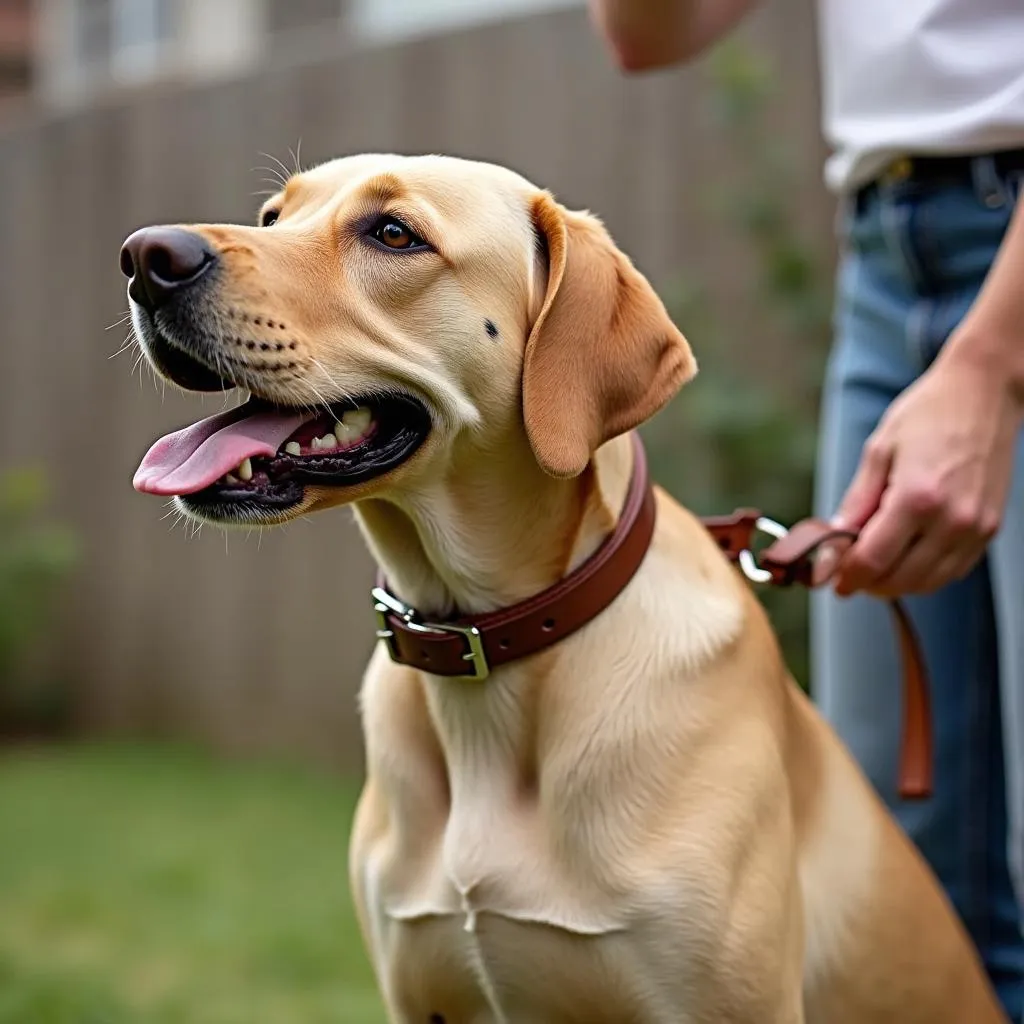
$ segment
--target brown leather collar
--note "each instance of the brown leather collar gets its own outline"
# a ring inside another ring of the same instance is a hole
[[[423,620],[415,610],[390,593],[382,575],[372,593],[378,620],[377,636],[386,642],[392,660],[438,676],[485,679],[493,668],[534,654],[573,634],[609,606],[632,579],[648,551],[655,525],[655,503],[642,444],[634,434],[634,466],[624,506],[615,529],[591,557],[563,580],[532,598],[492,613],[440,623]],[[740,510],[730,516],[704,518],[704,524],[728,559],[739,563],[751,580],[782,586],[798,583],[809,587],[824,581],[815,577],[816,558],[828,545],[849,545],[856,534],[838,531],[819,520],[805,519],[787,532],[778,527],[776,540],[756,560],[752,552],[755,534],[772,525],[756,510]],[[901,796],[912,798],[930,795],[932,785],[932,739],[927,677],[918,642],[906,612],[898,602],[891,602],[899,639],[904,671],[904,722],[899,784]]]
[[[386,641],[393,660],[435,675],[485,679],[493,668],[531,655],[571,635],[603,611],[622,591],[638,569],[648,550],[655,524],[655,504],[642,445],[637,440],[632,475],[621,515],[612,533],[589,559],[558,583],[530,599],[485,615],[442,623],[422,622],[414,610],[389,593],[382,577],[372,592],[378,617],[378,636]]]

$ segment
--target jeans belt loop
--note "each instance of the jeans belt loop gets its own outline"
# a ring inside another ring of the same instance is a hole
[[[1007,189],[1000,175],[995,158],[991,155],[975,156],[970,163],[970,169],[972,185],[975,193],[979,200],[987,207],[991,209],[996,209],[1006,205],[1008,198]]]

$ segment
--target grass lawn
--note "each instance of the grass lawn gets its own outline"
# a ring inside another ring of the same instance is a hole
[[[0,1024],[382,1024],[384,1018],[355,925],[346,879],[346,844],[356,789],[336,779],[288,767],[229,763],[176,746],[96,744],[0,752]]]

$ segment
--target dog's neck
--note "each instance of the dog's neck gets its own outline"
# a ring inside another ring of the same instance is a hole
[[[581,564],[614,528],[627,491],[633,463],[632,445],[624,436],[602,447],[579,479],[556,480],[542,472],[526,443],[506,447],[501,457],[471,450],[462,452],[439,479],[398,500],[374,499],[358,503],[355,514],[370,548],[395,595],[426,616],[443,619],[454,614],[484,613],[510,605],[544,591]]]

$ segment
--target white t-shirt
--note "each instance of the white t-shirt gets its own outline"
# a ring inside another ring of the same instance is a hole
[[[901,156],[982,153],[1024,146],[1024,0],[820,0],[820,28],[823,128],[833,152],[825,167],[826,182],[836,191],[848,191],[867,183],[893,160]]]

